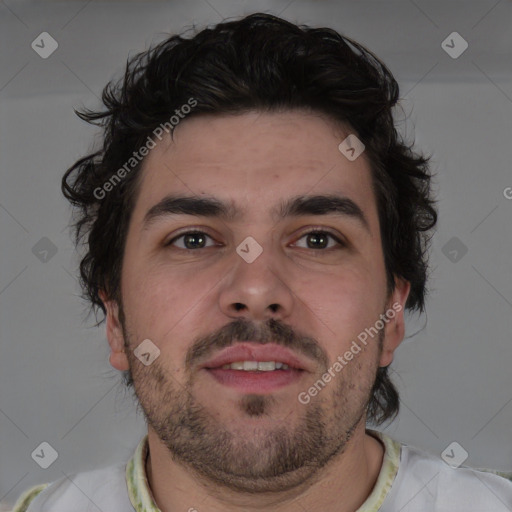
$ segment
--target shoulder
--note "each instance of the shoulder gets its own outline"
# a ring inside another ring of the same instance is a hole
[[[509,512],[512,508],[512,487],[511,474],[492,470],[471,468],[472,467],[450,465],[438,456],[416,447],[402,444],[399,470],[397,475],[396,484],[392,490],[394,501],[403,512],[421,509],[436,511],[441,510],[468,511],[492,510],[496,512]]]
[[[36,486],[25,491],[16,502],[12,512],[67,512],[71,510],[78,512],[93,510],[109,510],[109,512],[123,512],[133,510],[128,495],[125,474],[125,463],[67,476],[53,482]]]

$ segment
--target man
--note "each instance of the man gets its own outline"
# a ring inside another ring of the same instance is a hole
[[[84,291],[94,307],[105,312],[111,363],[133,387],[148,424],[148,432],[128,463],[83,473],[26,491],[15,506],[15,511],[235,511],[454,511],[512,511],[512,483],[501,476],[465,467],[455,469],[436,457],[366,427],[390,421],[398,412],[399,398],[387,370],[404,335],[404,310],[425,309],[428,242],[437,219],[430,187],[429,159],[413,152],[396,133],[391,110],[398,100],[399,88],[386,66],[361,45],[330,30],[300,27],[270,15],[256,14],[200,32],[190,39],[175,36],[131,60],[122,82],[108,85],[103,94],[106,111],[80,113],[83,119],[105,125],[104,146],[69,169],[63,180],[63,193],[79,210],[76,238],[88,244],[80,269]]]

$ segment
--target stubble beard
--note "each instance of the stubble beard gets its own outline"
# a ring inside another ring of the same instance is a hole
[[[302,416],[294,421],[276,421],[275,427],[253,428],[250,432],[224,423],[205,406],[199,403],[194,396],[194,381],[190,377],[184,386],[179,384],[162,365],[158,358],[147,368],[128,350],[134,390],[147,422],[167,448],[175,461],[212,482],[240,493],[255,493],[283,491],[313,482],[320,472],[333,458],[342,454],[356,429],[364,420],[376,372],[356,361],[337,375],[332,393],[329,389],[322,390],[316,398],[303,407]],[[247,394],[238,401],[238,413],[244,418],[268,418],[279,407],[272,395]]]

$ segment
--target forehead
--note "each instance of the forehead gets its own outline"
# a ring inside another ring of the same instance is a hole
[[[304,195],[336,194],[348,197],[369,211],[369,217],[375,212],[370,167],[364,153],[354,161],[347,159],[337,147],[351,133],[350,129],[336,124],[321,114],[302,111],[287,111],[278,113],[251,112],[234,115],[198,115],[184,120],[175,128],[172,139],[167,134],[150,152],[144,161],[134,219],[141,221],[145,212],[169,194],[215,197],[227,204],[235,206],[237,211],[261,216],[285,197]]]

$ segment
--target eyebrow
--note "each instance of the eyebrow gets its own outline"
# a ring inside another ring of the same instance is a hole
[[[147,212],[143,220],[143,230],[149,229],[152,224],[160,219],[175,215],[185,215],[200,216],[212,218],[219,218],[227,222],[243,218],[244,212],[231,203],[224,203],[213,197],[204,197],[176,195],[169,195],[153,206]],[[351,218],[357,221],[370,233],[369,223],[362,210],[353,200],[345,196],[331,195],[299,195],[291,198],[281,203],[271,211],[273,219],[280,220],[287,218],[310,215],[325,215],[334,214],[338,216]]]

